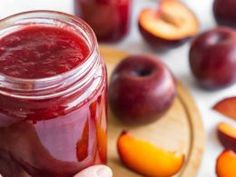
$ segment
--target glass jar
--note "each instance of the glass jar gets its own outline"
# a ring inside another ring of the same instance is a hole
[[[58,28],[65,28],[72,31],[80,36],[89,48],[89,53],[88,57],[84,59],[83,63],[68,71],[54,76],[40,79],[30,79],[18,78],[5,75],[0,70],[0,174],[4,177],[10,177],[14,176],[21,177],[71,177],[81,170],[89,166],[96,164],[106,163],[107,137],[107,79],[105,66],[98,50],[96,38],[92,30],[85,22],[78,18],[63,13],[48,11],[33,11],[14,15],[0,21],[0,44],[3,37],[28,26],[39,25],[50,26]]]
[[[132,0],[75,0],[75,9],[76,15],[80,16],[82,18],[91,25],[91,26],[95,32],[99,41],[104,42],[115,42],[120,40],[128,33],[130,25],[131,14],[132,4]]]

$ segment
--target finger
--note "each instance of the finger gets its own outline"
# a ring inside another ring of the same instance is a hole
[[[82,171],[73,177],[112,177],[112,172],[110,168],[106,166],[102,165],[96,165],[98,166],[93,166],[86,169]]]

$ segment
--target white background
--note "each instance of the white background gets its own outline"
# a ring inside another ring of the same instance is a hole
[[[200,109],[206,130],[207,134],[207,145],[206,150],[198,177],[215,177],[215,162],[218,155],[222,150],[221,146],[218,142],[216,137],[215,128],[218,122],[223,121],[231,121],[211,110],[211,107],[219,100],[231,95],[236,95],[236,86],[231,87],[217,92],[204,91],[197,86],[189,70],[188,59],[189,42],[180,47],[171,50],[163,54],[154,53],[145,43],[142,39],[137,29],[137,15],[141,8],[148,6],[155,7],[156,5],[154,0],[151,1],[147,0],[134,0],[134,9],[132,27],[131,33],[125,40],[120,43],[115,45],[115,47],[126,50],[132,53],[152,53],[161,57],[162,60],[171,68],[175,75],[187,85],[191,91]],[[0,0],[0,18],[2,18],[15,13],[28,10],[41,9],[56,10],[73,13],[73,0]],[[201,23],[201,29],[202,31],[215,26],[214,20],[212,14],[212,0],[184,0],[191,7],[198,17]]]

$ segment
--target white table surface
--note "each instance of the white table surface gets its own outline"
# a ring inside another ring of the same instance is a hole
[[[214,92],[206,91],[199,88],[196,84],[189,69],[188,60],[189,42],[180,47],[171,50],[163,54],[156,53],[147,46],[140,35],[136,25],[138,12],[144,7],[148,6],[155,7],[155,1],[143,0],[134,0],[134,9],[132,27],[131,33],[129,35],[124,41],[114,45],[115,47],[126,50],[132,53],[152,53],[159,56],[172,70],[178,79],[182,80],[187,87],[189,88],[197,103],[201,112],[204,124],[207,134],[207,143],[204,158],[199,173],[198,177],[215,177],[215,163],[217,157],[222,150],[222,148],[217,139],[215,131],[215,128],[218,122],[223,121],[231,122],[235,124],[236,123],[212,111],[211,108],[217,101],[227,96],[236,95],[236,85],[223,90]],[[30,10],[37,10],[42,9],[63,11],[69,13],[73,13],[73,0],[0,0],[0,19],[15,13]],[[190,6],[196,14],[201,23],[201,31],[215,26],[214,20],[212,14],[212,0],[184,0]]]

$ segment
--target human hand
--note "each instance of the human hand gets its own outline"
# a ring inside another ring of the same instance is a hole
[[[98,166],[93,166],[86,169],[82,171],[73,177],[112,177],[112,172],[110,168],[106,166],[102,165],[96,165]]]

